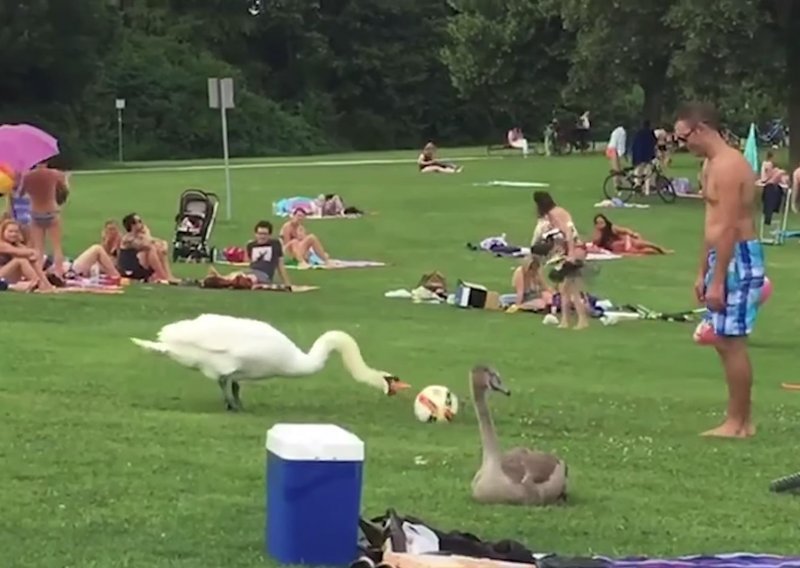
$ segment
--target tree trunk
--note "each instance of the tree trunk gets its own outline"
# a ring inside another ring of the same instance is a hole
[[[788,114],[790,134],[790,166],[792,170],[800,166],[800,42],[797,38],[800,33],[800,2],[791,2],[788,16],[785,22],[784,35],[784,40],[786,48],[786,64],[788,87]]]
[[[663,84],[652,83],[647,85],[643,85],[644,95],[643,110],[642,108],[643,119],[649,120],[654,129],[661,123],[663,107]]]

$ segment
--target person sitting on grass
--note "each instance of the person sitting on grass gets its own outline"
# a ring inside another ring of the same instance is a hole
[[[43,270],[43,257],[33,248],[26,246],[20,224],[14,220],[8,219],[0,223],[0,278],[13,285],[17,285],[14,289],[25,291],[37,290],[41,292],[52,292],[54,288],[53,284],[49,281]]]
[[[115,220],[107,220],[104,225],[101,235],[101,240],[100,244],[106,253],[112,258],[116,260],[117,259],[121,241],[121,232]]]
[[[307,233],[303,224],[306,214],[302,209],[295,209],[290,218],[281,228],[279,235],[282,247],[282,251],[287,256],[295,259],[300,267],[306,267],[312,263],[312,254],[316,254],[326,264],[330,264],[331,258],[316,235]],[[270,223],[270,233],[272,232]]]
[[[514,270],[511,281],[513,289],[516,291],[512,294],[505,294],[500,297],[501,306],[509,307],[511,311],[521,310],[538,312],[546,310],[552,303],[553,297],[553,291],[541,274],[541,262],[538,256],[529,255],[524,258],[522,263]]]
[[[457,173],[461,172],[463,168],[449,163],[441,162],[436,159],[436,147],[432,142],[428,142],[424,147],[417,160],[420,173]]]
[[[123,218],[122,223],[125,232],[120,241],[117,261],[119,272],[123,277],[141,281],[178,283],[179,281],[172,275],[168,260],[163,252],[163,245],[153,238],[139,215],[135,213],[130,213]]]
[[[284,286],[290,286],[291,284],[284,262],[284,247],[279,239],[273,236],[273,224],[265,219],[256,223],[254,230],[254,239],[248,242],[245,247],[245,258],[249,265],[249,269],[245,274],[254,278],[257,284],[269,284],[273,283],[276,270]]]
[[[101,273],[112,279],[120,279],[120,274],[115,265],[115,261],[105,250],[100,244],[96,244],[89,247],[70,263],[66,267],[65,274],[69,276],[89,277],[93,266],[98,265]]]
[[[618,254],[666,254],[671,252],[656,244],[643,240],[640,234],[630,229],[614,224],[603,214],[598,214],[593,219],[594,228],[592,243],[599,247]]]

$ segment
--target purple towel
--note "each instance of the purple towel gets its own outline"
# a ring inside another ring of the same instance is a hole
[[[637,558],[617,559],[601,558],[607,561],[612,568],[800,568],[800,557],[787,557],[771,555],[760,555],[744,553],[726,554],[712,556],[689,556],[672,559],[657,559]]]

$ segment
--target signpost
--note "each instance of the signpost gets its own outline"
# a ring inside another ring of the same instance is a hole
[[[123,112],[126,107],[126,100],[122,98],[116,98],[115,105],[117,111],[118,133],[118,159],[121,164],[124,161],[123,144]]]
[[[208,85],[209,107],[220,110],[225,178],[226,186],[226,219],[230,220],[232,216],[232,203],[229,160],[228,130],[227,128],[227,110],[235,108],[234,101],[234,90],[232,78],[208,78]]]

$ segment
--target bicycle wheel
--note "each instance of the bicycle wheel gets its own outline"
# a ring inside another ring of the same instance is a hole
[[[666,203],[673,203],[676,199],[677,196],[670,179],[665,176],[659,174],[656,178],[656,189],[660,198]]]
[[[617,174],[611,173],[605,178],[603,185],[603,193],[607,199],[618,199],[624,202],[628,202],[632,197],[636,191],[630,178],[623,174]]]

